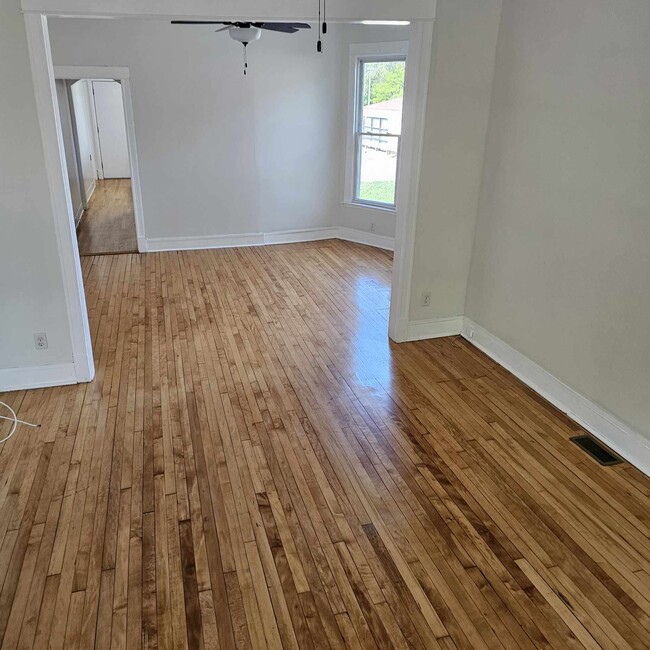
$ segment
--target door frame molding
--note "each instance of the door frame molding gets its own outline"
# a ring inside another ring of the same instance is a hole
[[[400,156],[396,193],[396,230],[388,332],[391,339],[398,343],[409,341],[408,330],[415,242],[415,236],[419,199],[421,163],[423,154],[426,113],[428,97],[434,23],[429,21],[411,23],[404,88],[403,117],[401,148],[404,155]]]
[[[52,211],[70,333],[74,374],[78,383],[93,381],[95,370],[86,301],[71,198],[67,178],[67,171],[60,117],[56,109],[57,101],[55,81],[46,16],[37,14],[24,15],[32,78],[34,89]]]
[[[58,116],[54,69],[49,36],[47,14],[38,9],[24,12],[24,18],[34,90],[49,189],[73,353],[73,362],[77,382],[92,382],[95,371],[81,265],[74,224],[60,120]],[[397,216],[395,250],[388,336],[398,343],[407,340],[410,297],[424,130],[433,35],[433,20],[426,19],[412,23],[409,44],[411,64],[406,67],[403,143],[408,154],[402,161],[396,199],[401,207]],[[129,73],[128,67],[88,66],[57,66],[56,72],[59,77],[80,79],[105,78],[119,80],[122,85],[132,178],[133,198],[139,252],[147,252]]]
[[[84,79],[92,81],[97,80],[115,80],[121,85],[131,176],[131,185],[138,251],[142,253],[147,251],[144,222],[136,140],[130,81],[130,72],[128,67],[102,66],[53,66],[53,72],[55,79],[77,80]]]
[[[83,208],[84,212],[88,207],[88,197],[86,191],[84,180],[79,141],[78,126],[74,106],[72,91],[72,82],[65,79],[66,93],[69,108],[70,118],[72,129],[72,140],[76,166],[78,174]]]

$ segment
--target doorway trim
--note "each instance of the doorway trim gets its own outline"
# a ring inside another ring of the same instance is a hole
[[[123,105],[126,128],[128,151],[131,175],[131,187],[137,240],[138,252],[147,252],[138,161],[133,110],[130,83],[130,72],[128,67],[98,66],[53,66],[54,79],[75,80],[84,79],[88,80],[109,79],[116,81],[121,85]]]
[[[391,339],[398,343],[408,341],[409,317],[416,228],[419,201],[420,175],[424,144],[425,126],[434,26],[432,20],[411,23],[404,89],[402,140],[402,151],[406,153],[400,159],[396,191],[396,229],[388,332]]]
[[[26,14],[24,18],[35,96],[53,217],[67,312],[70,330],[74,374],[78,383],[93,381],[95,370],[83,279],[75,228],[72,204],[67,178],[67,172],[60,118],[56,108],[57,103],[56,88],[46,16],[37,14]]]
[[[74,108],[74,102],[72,92],[72,82],[66,80],[65,84],[72,129],[72,136],[75,160],[79,181],[83,211],[88,210],[88,196],[85,185],[83,173],[83,169],[80,152],[79,136],[78,131],[78,126]],[[76,227],[81,222],[76,220],[77,214],[75,216]]]
[[[52,60],[47,14],[37,8],[24,13],[31,69],[55,229],[70,329],[76,382],[92,382],[95,372],[88,316],[78,247],[74,225],[60,120],[56,108],[55,72]],[[395,250],[389,324],[389,337],[398,343],[408,339],[409,310],[423,141],[433,35],[433,19],[416,19],[412,22],[409,43],[411,63],[408,67],[405,83],[404,144],[409,154],[403,158],[397,190],[397,201],[401,207],[397,215]],[[56,66],[60,78],[112,78],[122,82],[129,155],[132,166],[133,199],[139,252],[147,252],[128,68],[114,68],[102,66]]]

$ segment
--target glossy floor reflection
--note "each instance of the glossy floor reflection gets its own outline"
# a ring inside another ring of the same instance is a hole
[[[413,648],[649,648],[650,481],[628,465],[602,469],[568,440],[579,428],[461,338],[394,345],[387,340],[387,314],[392,259],[387,252],[337,240],[305,244],[173,253],[87,257],[82,261],[97,371],[93,384],[0,394],[25,420],[44,424],[40,429],[20,431],[0,448],[0,643],[3,648]]]
[[[351,349],[355,364],[355,377],[358,382],[371,385],[377,382],[385,385],[390,382],[392,373],[391,366],[391,358],[388,334],[388,322],[390,306],[390,286],[384,277],[368,275],[363,275],[355,281],[354,302],[358,311],[352,329],[353,339]]]

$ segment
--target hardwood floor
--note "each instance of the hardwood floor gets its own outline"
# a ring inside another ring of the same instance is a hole
[[[114,179],[98,180],[96,188],[90,200],[88,209],[84,214],[77,230],[78,243],[81,256],[137,252],[137,241],[131,191],[131,180],[127,179]]]
[[[460,337],[394,346],[386,340],[391,257],[383,251],[338,241],[283,246],[84,258],[83,264],[97,370],[94,384],[2,394],[23,419],[44,423],[40,430],[22,429],[0,448],[0,636],[3,648],[322,648],[650,648],[650,480],[627,464],[603,469],[568,440],[579,428]]]

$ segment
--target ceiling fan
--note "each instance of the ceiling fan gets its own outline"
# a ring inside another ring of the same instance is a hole
[[[247,47],[249,43],[259,40],[263,30],[291,34],[295,33],[302,29],[311,29],[310,25],[305,23],[289,22],[279,22],[209,21],[173,20],[171,24],[194,25],[224,25],[221,29],[216,30],[216,33],[227,31],[232,39],[241,43],[244,48],[244,75],[246,75],[248,66],[247,59]]]

